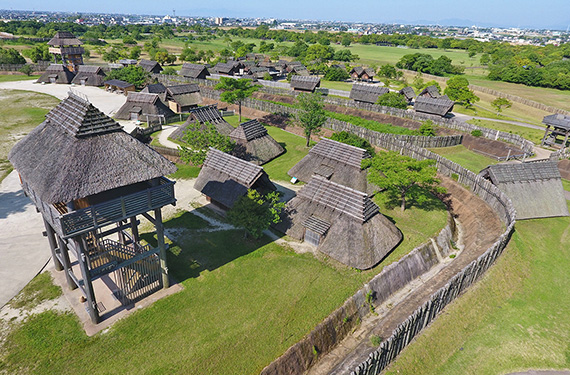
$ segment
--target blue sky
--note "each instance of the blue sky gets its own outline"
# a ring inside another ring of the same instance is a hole
[[[299,0],[280,1],[272,0],[199,1],[193,0],[171,0],[163,1],[149,0],[127,1],[105,0],[92,1],[58,2],[39,0],[1,0],[0,5],[2,9],[129,13],[167,15],[175,9],[177,15],[196,16],[252,17],[357,21],[384,23],[414,23],[418,21],[449,24],[456,20],[467,20],[479,25],[491,25],[515,27],[556,28],[566,29],[570,23],[570,0],[447,0],[365,0],[357,1],[335,0],[319,0],[315,1]]]

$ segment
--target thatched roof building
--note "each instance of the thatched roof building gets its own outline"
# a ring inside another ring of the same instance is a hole
[[[161,83],[158,83],[154,84],[149,84],[142,89],[141,92],[144,93],[156,94],[160,96],[158,97],[164,102],[166,102],[166,93],[167,89],[165,85]]]
[[[418,94],[418,97],[423,97],[438,98],[442,96],[439,92],[438,88],[434,85],[432,85],[427,87]]]
[[[352,88],[349,97],[355,101],[368,103],[375,104],[380,96],[389,92],[389,88],[378,86],[368,84],[356,83],[351,86]]]
[[[161,65],[158,62],[149,60],[141,59],[138,65],[144,69],[146,71],[150,73],[154,73],[156,74],[160,73],[163,69]]]
[[[236,146],[232,152],[233,155],[258,165],[264,164],[285,152],[284,148],[269,135],[266,129],[258,120],[255,119],[241,124],[230,133],[230,138],[236,142]]]
[[[560,174],[556,163],[549,161],[545,161],[510,164],[499,164],[487,167],[479,174],[488,179],[510,198],[517,212],[517,219],[525,219],[564,216],[570,216],[568,209]]]
[[[290,86],[293,90],[297,91],[310,92],[314,92],[317,87],[320,87],[320,77],[316,76],[309,76],[293,75],[291,78]]]
[[[189,126],[191,124],[196,122],[203,124],[207,122],[215,126],[216,130],[221,134],[229,136],[234,129],[235,128],[225,120],[218,109],[216,104],[212,105],[194,108],[190,109],[188,118],[185,123],[173,132],[171,134],[169,139],[180,140]]]
[[[206,79],[206,77],[210,75],[209,71],[205,65],[199,64],[184,63],[180,71],[179,70],[179,75],[182,76],[195,79]]]
[[[360,80],[371,81],[375,75],[375,74],[374,70],[370,68],[365,68],[360,66],[358,67],[353,67],[349,73],[352,78],[356,80]]]
[[[20,174],[23,180],[30,185],[42,201],[52,204],[60,202],[69,202],[123,186],[145,181],[176,172],[176,168],[172,163],[150,148],[124,132],[119,124],[101,112],[90,103],[71,93],[68,98],[64,100],[46,115],[46,120],[15,145],[10,152],[9,159]]]
[[[442,96],[438,98],[434,98],[427,96],[418,96],[414,103],[414,107],[415,111],[425,113],[437,115],[444,117],[453,110],[455,102],[447,98],[447,96]]]
[[[399,91],[399,93],[405,97],[409,104],[410,103],[416,98],[415,92],[413,88],[409,86],[406,86]]]
[[[69,70],[67,66],[60,64],[51,64],[46,70],[38,79],[36,82],[41,83],[71,84],[75,75],[74,73]]]
[[[262,167],[215,149],[211,148],[193,187],[204,194],[214,203],[224,208],[231,208],[238,199],[246,194],[248,189],[254,189],[264,194],[270,191],[275,191],[276,187],[272,183]]]
[[[225,63],[220,62],[215,65],[213,69],[216,73],[220,74],[233,76],[234,75],[240,74],[240,69],[243,69],[243,64],[239,61],[227,61],[229,62]]]
[[[112,79],[104,82],[105,90],[111,92],[120,93],[126,96],[127,96],[129,92],[134,92],[135,90],[135,85],[129,82],[124,81],[116,79]]]
[[[58,31],[51,40],[47,42],[47,45],[55,47],[70,46],[79,46],[84,44],[70,32],[64,31]]]
[[[307,182],[316,174],[324,177],[332,181],[357,190],[372,193],[372,187],[369,187],[367,181],[367,172],[361,168],[361,163],[363,159],[371,157],[366,150],[329,139],[323,138],[309,152],[301,161],[288,171],[288,175],[296,178],[303,182]]]
[[[380,213],[378,208],[365,193],[350,188],[330,181],[323,177],[315,175],[297,194],[287,205],[283,217],[283,222],[275,227],[293,238],[305,241],[316,246],[319,251],[348,266],[360,269],[368,269],[376,265],[393,249],[402,241],[402,234],[395,225]]]
[[[170,86],[166,88],[166,99],[168,102],[170,109],[177,113],[188,112],[192,108],[197,107],[201,103],[202,99],[200,93],[200,87],[196,84],[180,84],[178,85]]]
[[[153,94],[137,92],[129,92],[125,104],[119,109],[115,115],[115,118],[126,120],[136,120],[145,121],[149,123],[165,123],[165,119],[176,114],[161,101],[158,94]]]
[[[570,117],[562,114],[554,114],[543,117],[543,122],[546,126],[546,129],[540,145],[556,146],[556,141],[558,136],[563,136],[564,140],[561,145],[562,147],[566,147],[566,144],[570,135]]]
[[[77,85],[88,86],[93,86],[98,87],[103,86],[106,76],[101,67],[97,66],[79,65],[76,76],[73,78],[72,83]]]

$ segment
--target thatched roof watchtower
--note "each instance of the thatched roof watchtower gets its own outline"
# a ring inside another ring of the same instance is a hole
[[[72,72],[77,72],[77,66],[83,64],[83,58],[84,48],[80,46],[84,44],[70,32],[61,31],[56,33],[54,37],[47,43],[49,47],[49,53],[54,56],[54,63],[60,63],[64,65]]]
[[[119,124],[101,112],[86,100],[74,94],[70,95],[46,115],[46,120],[14,146],[8,158],[19,172],[24,190],[42,214],[56,270],[65,270],[68,286],[73,289],[80,288],[87,301],[86,308],[93,322],[97,323],[105,307],[97,303],[93,282],[113,272],[118,284],[118,298],[124,306],[162,287],[168,287],[168,281],[161,213],[161,207],[175,203],[173,183],[162,176],[175,172],[176,167],[157,153],[124,132]],[[151,249],[139,244],[137,215],[143,215],[155,224],[158,237],[158,249]],[[107,237],[113,234],[118,234],[118,242]],[[70,255],[75,256],[78,266],[73,266]],[[147,212],[154,211],[154,218]]]

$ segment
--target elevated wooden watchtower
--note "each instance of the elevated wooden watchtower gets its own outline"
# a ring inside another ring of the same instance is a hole
[[[94,324],[99,322],[102,305],[98,304],[93,282],[102,277],[106,285],[113,284],[111,290],[115,296],[123,305],[127,305],[169,285],[162,220],[161,207],[175,203],[174,183],[162,176],[175,172],[176,167],[156,152],[124,132],[119,124],[101,112],[85,99],[71,93],[68,97],[46,115],[46,120],[13,147],[8,157],[19,173],[24,191],[32,200],[43,217],[55,267],[59,271],[64,270],[69,288],[80,288],[86,300],[86,308]],[[155,225],[157,236],[157,249],[139,242],[138,215],[144,216]]]
[[[80,46],[83,44],[80,40],[75,37],[72,33],[60,31],[56,33],[54,37],[47,43],[49,47],[49,53],[54,56],[54,61],[56,64],[60,63],[66,66],[71,72],[77,72],[77,65],[83,65],[83,58],[84,48]]]

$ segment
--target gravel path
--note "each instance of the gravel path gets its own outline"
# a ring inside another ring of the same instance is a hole
[[[165,125],[159,136],[159,142],[162,146],[174,149],[178,149],[178,145],[175,143],[169,140],[168,138],[177,128],[178,130],[178,126],[167,126]]]

